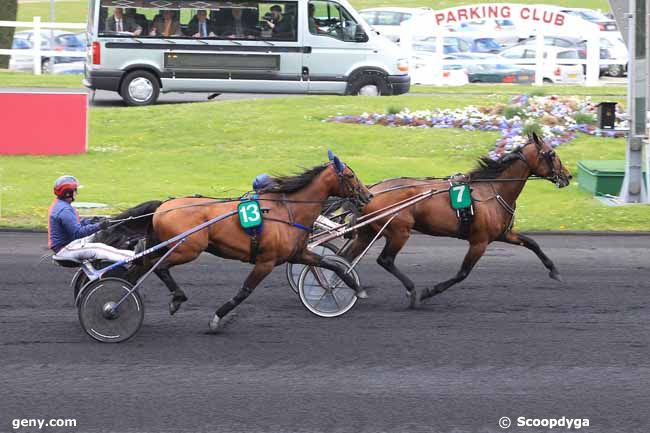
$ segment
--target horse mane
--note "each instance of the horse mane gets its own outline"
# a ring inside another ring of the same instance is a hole
[[[301,174],[290,176],[276,176],[272,177],[269,185],[258,192],[263,193],[293,193],[309,185],[313,180],[316,177],[327,168],[329,164],[316,166],[306,170]]]
[[[485,156],[478,159],[477,162],[477,167],[468,173],[467,175],[471,181],[476,180],[493,179],[497,178],[516,161],[520,160],[521,148],[500,157],[499,159],[495,160]]]

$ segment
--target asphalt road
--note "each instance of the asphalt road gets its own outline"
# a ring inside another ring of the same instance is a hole
[[[406,310],[406,300],[398,283],[374,263],[378,250],[374,248],[359,269],[370,296],[342,317],[327,320],[311,315],[287,287],[282,269],[277,269],[256,291],[220,335],[206,335],[208,321],[216,307],[231,296],[243,280],[250,265],[204,257],[173,272],[191,298],[174,318],[168,315],[166,290],[155,278],[147,282],[145,322],[139,334],[126,343],[115,345],[95,343],[80,330],[68,283],[72,271],[38,261],[46,238],[43,234],[0,233],[0,432],[335,432],[540,432],[548,429],[516,426],[517,418],[588,418],[590,425],[574,432],[650,432],[650,262],[650,237],[539,236],[538,241],[564,274],[564,285],[551,279],[533,254],[516,246],[493,244],[468,279],[415,311]],[[461,241],[414,236],[397,262],[421,288],[455,273],[467,248]],[[77,428],[12,429],[12,419],[75,418]],[[511,418],[514,426],[502,431],[497,423],[503,415]],[[569,431],[557,426],[552,432]]]

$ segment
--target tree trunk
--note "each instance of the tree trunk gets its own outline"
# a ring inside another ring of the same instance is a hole
[[[17,0],[0,0],[0,21],[16,21],[17,15]],[[15,28],[11,27],[0,27],[0,49],[11,49]],[[0,55],[0,69],[8,69],[10,56],[4,55]]]

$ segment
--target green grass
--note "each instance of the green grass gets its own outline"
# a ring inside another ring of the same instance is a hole
[[[200,193],[205,195],[232,196],[247,190],[253,177],[261,172],[286,173],[324,162],[327,148],[332,148],[368,183],[395,176],[445,175],[470,169],[478,156],[484,155],[493,144],[497,134],[449,129],[408,129],[324,123],[320,121],[329,115],[381,111],[396,106],[418,109],[493,104],[507,101],[507,96],[493,95],[456,98],[441,96],[404,96],[389,98],[334,97],[304,97],[157,106],[140,108],[112,108],[92,109],[90,117],[90,148],[87,154],[76,156],[46,157],[0,157],[1,212],[0,225],[16,227],[45,227],[46,210],[51,200],[51,182],[63,173],[74,173],[86,187],[81,190],[80,200],[107,203],[115,210],[149,199]],[[518,204],[518,228],[528,230],[648,230],[647,206],[611,208],[602,205],[574,184],[560,191],[547,182],[530,182]],[[577,159],[624,159],[625,141],[582,136],[577,140],[558,149],[558,154],[574,173]]]
[[[382,6],[417,7],[434,7],[438,9],[467,4],[490,3],[494,3],[494,1],[484,0],[463,0],[459,1],[447,0],[439,0],[434,4],[428,0],[355,0],[350,3],[357,9]],[[60,22],[86,22],[87,16],[87,1],[65,1],[55,3],[55,21]],[[19,3],[18,12],[19,20],[31,20],[33,16],[37,15],[41,16],[43,20],[49,20],[49,2],[40,2],[38,3]],[[571,7],[583,7],[608,11],[610,8],[607,0],[571,0]],[[538,0],[519,0],[518,3],[525,3],[536,4],[543,3],[563,6],[567,6],[567,2],[559,0],[541,2]]]
[[[44,75],[38,76],[25,72],[11,72],[4,70],[0,70],[0,88],[5,87],[43,87],[78,88],[82,87],[81,83],[82,79],[82,75],[69,75],[65,74],[61,75]]]

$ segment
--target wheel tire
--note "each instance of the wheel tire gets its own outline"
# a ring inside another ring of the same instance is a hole
[[[120,86],[120,94],[127,105],[132,106],[144,106],[154,104],[158,99],[160,92],[160,86],[157,78],[153,73],[142,70],[136,70],[126,75]]]
[[[553,81],[552,80],[548,78],[544,78],[543,81],[543,83],[548,84],[553,84]]]
[[[42,74],[47,74],[51,73],[52,62],[51,59],[44,59],[41,64],[41,70]]]
[[[378,73],[363,73],[359,76],[351,81],[349,85],[348,94],[358,96],[372,96],[391,95],[392,91],[384,75]]]
[[[306,308],[312,313],[318,316],[328,318],[337,317],[349,311],[356,303],[357,297],[353,290],[339,280],[335,289],[331,291],[325,290],[320,284],[314,281],[310,267],[305,267],[302,271],[299,278],[299,293],[301,301]],[[330,258],[339,263],[349,267],[350,265],[346,260],[339,256],[334,256]],[[357,284],[361,284],[358,274],[355,269],[351,269],[351,274]],[[332,277],[334,272],[322,269],[322,272]],[[334,301],[335,307],[330,302],[328,307],[328,301]],[[325,306],[321,303],[326,298]],[[322,293],[319,298],[320,291]],[[341,301],[342,305],[338,303]]]
[[[82,329],[92,338],[103,343],[117,343],[125,341],[134,336],[138,331],[142,324],[144,316],[144,305],[140,296],[137,291],[131,292],[116,310],[114,315],[105,316],[106,306],[113,302],[118,302],[122,296],[126,295],[133,286],[127,281],[116,278],[102,278],[88,284],[82,294],[82,298],[79,303],[78,314]]]
[[[298,289],[299,277],[306,265],[298,264],[287,263],[286,268],[286,273],[287,279],[292,290],[298,295]],[[326,256],[330,256],[335,255],[339,252],[339,248],[335,245],[329,242],[323,244],[318,247],[317,253]],[[323,254],[326,250],[328,254]]]
[[[612,77],[622,77],[623,75],[623,67],[620,65],[610,65],[610,66],[607,71],[607,75],[611,76]]]

